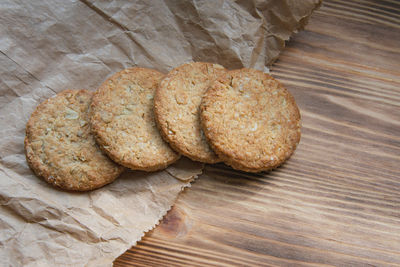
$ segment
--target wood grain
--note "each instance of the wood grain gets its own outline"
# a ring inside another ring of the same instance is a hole
[[[279,60],[272,68],[272,74],[283,82],[295,97],[302,114],[302,140],[294,156],[283,166],[277,170],[259,175],[235,171],[222,164],[207,166],[204,175],[180,195],[175,206],[156,229],[147,234],[139,243],[116,260],[114,266],[268,266],[272,265],[289,266],[295,265],[306,266],[400,266],[400,1],[366,1],[327,0],[312,17],[308,26],[291,40]]]

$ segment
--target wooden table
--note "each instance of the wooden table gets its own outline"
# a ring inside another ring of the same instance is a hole
[[[235,171],[222,164],[207,166],[204,174],[188,189],[180,195],[174,207],[167,215],[159,226],[145,236],[143,240],[116,260],[114,266],[198,266],[231,265],[250,266],[285,265],[400,266],[400,1],[366,1],[326,0],[320,10],[315,12],[305,30],[294,36],[272,69],[272,74],[283,82],[295,97],[302,113],[302,140],[294,156],[282,167],[272,172],[258,175]]]

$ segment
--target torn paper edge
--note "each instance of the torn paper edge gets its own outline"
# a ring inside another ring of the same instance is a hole
[[[127,251],[133,247],[137,245],[137,243],[141,241],[146,234],[156,228],[162,221],[166,215],[172,208],[175,204],[180,194],[181,193],[186,189],[191,187],[193,182],[197,180],[200,175],[202,175],[204,170],[203,166],[200,173],[192,177],[191,180],[184,181],[180,179],[175,177],[168,172],[169,175],[173,177],[173,178],[186,183],[186,184],[182,186],[180,191],[179,193],[174,200],[172,205],[170,205],[168,209],[166,209],[159,219],[154,222],[153,226],[152,226],[148,229],[144,230],[139,239],[134,241],[131,243],[129,243],[129,247],[128,248],[123,250],[123,251],[118,252],[117,256],[114,258],[111,266],[113,266],[114,261]]]

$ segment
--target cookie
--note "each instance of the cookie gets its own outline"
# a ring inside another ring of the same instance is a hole
[[[201,106],[201,122],[204,133],[213,149],[224,162],[236,169],[251,172],[257,172],[269,170],[277,167],[291,156],[300,140],[300,114],[293,96],[276,80],[269,75],[259,71],[250,69],[241,69],[227,72],[214,82],[204,95]]]
[[[25,149],[27,161],[32,170],[39,176],[43,177],[46,181],[54,186],[67,190],[84,191],[95,189],[112,182],[120,175],[124,168],[114,163],[98,148],[93,137],[90,133],[87,115],[87,111],[92,97],[92,93],[85,90],[66,90],[47,100],[40,104],[32,114],[26,126]]]
[[[179,159],[180,155],[171,149],[167,143],[163,140],[159,132],[155,123],[153,109],[153,100],[155,91],[159,84],[165,75],[155,70],[143,68],[130,68],[119,72],[107,79],[94,94],[91,106],[90,118],[91,128],[98,144],[105,151],[109,157],[118,163],[134,170],[155,171],[164,168]]]
[[[225,68],[217,64],[197,62],[182,65],[172,70],[161,83],[155,94],[154,105],[155,116],[158,126],[163,137],[171,146],[175,150],[193,160],[208,163],[215,163],[220,161],[216,154],[212,150],[208,144],[200,126],[199,108],[203,94],[214,80],[218,76],[226,71]]]

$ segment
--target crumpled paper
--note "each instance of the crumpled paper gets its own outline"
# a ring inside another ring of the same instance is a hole
[[[128,67],[137,66],[154,68],[166,72],[172,68],[189,61],[208,61],[221,64],[228,68],[250,67],[268,71],[267,67],[276,59],[291,34],[304,26],[313,10],[320,5],[321,0],[211,1],[104,1],[67,1],[61,0],[47,1],[37,0],[25,1],[1,0],[0,5],[0,230],[0,266],[110,266],[113,260],[139,240],[145,232],[153,228],[170,208],[181,190],[189,185],[194,178],[201,173],[202,165],[184,158],[175,165],[163,171],[152,173],[127,171],[113,183],[90,193],[76,193],[64,192],[53,188],[34,175],[27,165],[24,154],[23,141],[25,133],[25,125],[31,113],[40,102],[62,90],[83,88],[94,90],[109,76],[115,72]]]

